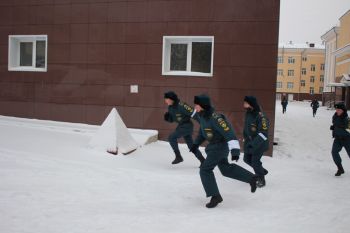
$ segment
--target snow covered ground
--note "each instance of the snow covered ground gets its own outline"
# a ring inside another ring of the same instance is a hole
[[[290,102],[287,109],[287,114],[282,115],[279,101],[276,108],[276,127],[275,137],[279,144],[274,147],[274,158],[263,157],[264,165],[270,172],[267,178],[267,186],[252,195],[249,185],[223,177],[216,168],[216,176],[224,201],[216,209],[208,209],[204,206],[207,201],[199,176],[198,162],[188,151],[186,147],[181,147],[185,162],[175,166],[171,165],[173,154],[169,145],[161,141],[144,146],[128,156],[115,156],[89,149],[87,145],[94,130],[71,124],[59,123],[55,126],[42,120],[39,126],[26,121],[11,120],[0,118],[0,233],[99,233],[132,232],[153,233],[176,232],[193,233],[197,232],[280,233],[348,233],[350,212],[350,161],[345,152],[341,152],[346,173],[339,178],[333,177],[336,170],[330,155],[332,140],[329,126],[334,112],[321,107],[314,119],[309,103]],[[240,158],[239,164],[251,170]]]

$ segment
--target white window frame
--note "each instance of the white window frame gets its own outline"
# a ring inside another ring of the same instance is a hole
[[[288,57],[288,64],[294,64],[295,62],[295,58],[293,57]]]
[[[314,83],[315,81],[315,76],[310,76],[310,83]]]
[[[311,64],[310,70],[313,72],[317,71],[316,70],[316,65],[315,64]]]
[[[283,63],[283,57],[282,56],[278,56],[278,63],[281,64]]]
[[[324,75],[320,75],[320,82],[324,82]]]
[[[278,69],[277,72],[278,76],[283,76],[283,69]]]
[[[47,60],[48,36],[46,35],[9,35],[8,61],[8,70],[11,71],[21,71],[42,72],[47,72]],[[20,66],[20,43],[22,42],[29,42],[33,43],[32,66]],[[40,68],[36,67],[36,41],[42,41],[43,39],[46,43],[45,44],[45,66],[44,68]]]
[[[314,91],[314,87],[310,87],[310,92],[308,93],[312,94],[316,93]]]
[[[287,89],[293,89],[294,87],[294,83],[292,82],[287,82]]]
[[[282,82],[278,81],[276,84],[277,89],[278,88],[282,88],[283,86]]]
[[[306,68],[302,68],[301,73],[303,74],[301,75],[306,75],[307,73],[307,72]]]
[[[305,80],[300,80],[300,85],[301,87],[305,87]]]
[[[292,77],[294,76],[294,70],[288,70],[287,76]]]
[[[162,66],[162,75],[190,76],[194,76],[213,77],[213,71],[214,49],[214,36],[163,36],[163,43]],[[212,42],[211,53],[211,62],[210,73],[196,72],[191,72],[192,48],[192,42]],[[186,71],[170,71],[170,66],[171,44],[174,43],[178,43],[187,44],[187,60]]]

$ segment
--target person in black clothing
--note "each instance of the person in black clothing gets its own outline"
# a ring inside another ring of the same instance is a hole
[[[231,153],[231,159],[237,162],[239,160],[240,152],[240,147],[239,142],[235,135],[232,125],[228,122],[223,114],[217,113],[215,111],[211,104],[210,98],[206,95],[199,95],[194,97],[195,108],[199,115],[200,131],[191,150],[194,154],[198,149],[198,148],[204,141],[208,141],[208,144],[205,149],[207,157],[200,167],[200,177],[207,197],[211,197],[211,201],[206,204],[206,208],[213,208],[223,201],[223,199],[219,191],[213,170],[217,166],[223,176],[250,184],[251,192],[255,192],[257,185],[257,180],[253,173],[234,163],[230,164],[228,161],[228,154]]]
[[[282,101],[281,99],[282,111],[283,115],[286,111],[287,105],[288,105],[288,101],[286,97],[287,96],[283,96]]]
[[[319,101],[318,103],[317,99],[315,99],[311,102],[311,106],[313,110],[313,117],[315,117],[317,110],[319,107]]]
[[[265,176],[269,173],[262,165],[261,159],[264,152],[268,150],[269,146],[268,133],[269,126],[269,122],[267,118],[260,108],[259,104],[254,96],[245,96],[243,105],[246,110],[244,129],[243,133],[244,139],[244,162],[251,166],[258,178],[257,185],[259,187],[263,187],[266,185]]]
[[[344,147],[349,157],[350,157],[350,122],[345,105],[342,103],[337,103],[339,104],[335,104],[336,111],[332,118],[332,124],[330,128],[332,131],[332,135],[334,139],[333,145],[332,148],[332,156],[335,163],[338,169],[336,173],[335,172],[335,176],[342,176],[340,175],[344,173],[343,165],[342,167],[342,161],[339,153],[342,149]]]
[[[168,111],[164,115],[164,120],[170,123],[175,122],[178,124],[174,132],[169,135],[168,139],[171,146],[175,154],[175,158],[172,164],[177,164],[183,161],[181,154],[179,149],[177,139],[183,137],[189,149],[192,147],[193,143],[192,135],[193,131],[193,124],[191,118],[196,115],[196,111],[192,107],[185,103],[179,100],[175,92],[169,91],[164,94],[165,103],[168,105]],[[201,164],[205,159],[198,149],[194,154]]]

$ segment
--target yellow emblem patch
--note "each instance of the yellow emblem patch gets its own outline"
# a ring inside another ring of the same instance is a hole
[[[263,118],[262,121],[262,128],[263,130],[267,130],[267,122],[265,118]]]
[[[218,118],[218,121],[220,125],[224,130],[225,131],[229,131],[229,128],[226,122],[221,118],[219,120]],[[221,119],[221,122],[220,120]]]
[[[206,128],[205,130],[204,128],[207,137],[209,140],[213,137],[213,133],[211,128]]]

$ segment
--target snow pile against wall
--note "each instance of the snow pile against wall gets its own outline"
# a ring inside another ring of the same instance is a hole
[[[89,143],[89,146],[93,148],[103,150],[115,154],[121,153],[126,154],[130,153],[137,149],[138,144],[135,140],[131,135],[127,128],[116,109],[113,108],[106,119],[92,138]]]

